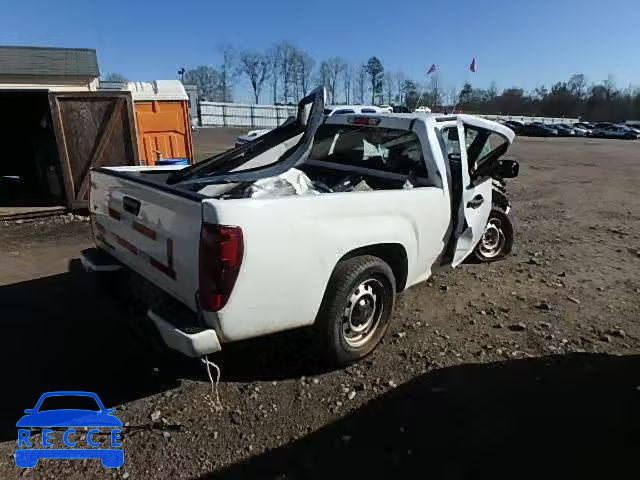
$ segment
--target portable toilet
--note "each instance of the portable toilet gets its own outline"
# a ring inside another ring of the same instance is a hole
[[[136,122],[138,145],[141,163],[154,166],[159,159],[186,159],[189,164],[193,163],[193,155],[191,131],[191,123],[189,111],[189,99],[182,83],[177,80],[159,80],[151,82],[127,82],[125,89],[130,91],[132,96]]]

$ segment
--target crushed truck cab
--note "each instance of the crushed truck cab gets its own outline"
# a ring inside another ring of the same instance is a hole
[[[492,211],[495,179],[515,177],[518,163],[500,159],[515,137],[510,128],[466,114],[451,116],[392,114],[324,116],[324,90],[317,89],[299,103],[297,117],[248,143],[188,168],[128,167],[100,168],[91,171],[91,214],[97,251],[86,252],[84,265],[102,276],[131,271],[161,290],[161,301],[150,306],[148,314],[169,346],[193,357],[217,351],[226,343],[300,327],[313,327],[326,357],[341,364],[357,360],[371,352],[387,331],[396,294],[447,267],[455,267],[471,254],[482,239]]]

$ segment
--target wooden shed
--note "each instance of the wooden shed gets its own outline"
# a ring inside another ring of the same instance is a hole
[[[4,152],[0,159],[0,218],[12,218],[26,214],[31,215],[69,208],[83,208],[87,206],[88,192],[88,172],[92,166],[109,165],[134,165],[140,163],[131,92],[99,92],[99,72],[95,50],[29,47],[0,47],[0,134],[0,145]]]

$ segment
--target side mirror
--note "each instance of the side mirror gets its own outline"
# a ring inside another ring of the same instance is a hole
[[[499,160],[496,164],[492,171],[492,176],[500,178],[514,178],[518,176],[519,172],[519,163],[515,161],[511,160]]]
[[[115,409],[106,409],[105,408],[104,413],[109,414],[107,415],[113,414],[115,413]]]
[[[26,409],[25,408],[24,413],[28,414],[32,414],[33,413],[33,409]]]

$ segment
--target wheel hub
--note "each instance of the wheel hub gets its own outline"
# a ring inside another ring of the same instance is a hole
[[[376,330],[382,311],[382,298],[383,286],[378,280],[370,279],[361,283],[352,293],[346,305],[343,318],[342,331],[345,340],[351,347],[358,347],[366,343]]]
[[[500,232],[498,228],[494,225],[488,225],[483,235],[482,240],[484,247],[492,249],[496,247],[499,241],[500,237]]]
[[[480,250],[483,255],[488,258],[494,257],[500,254],[506,242],[506,238],[502,229],[502,224],[500,220],[496,218],[491,218],[486,227],[480,242]]]

